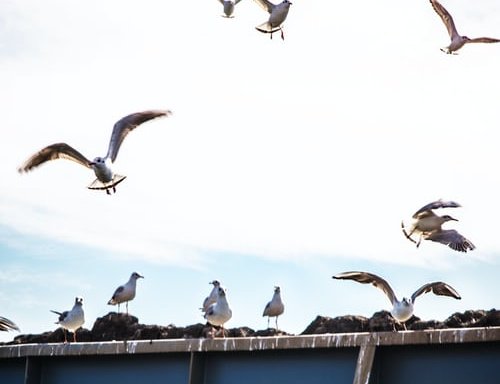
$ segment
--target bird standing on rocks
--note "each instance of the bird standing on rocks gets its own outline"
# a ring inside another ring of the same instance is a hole
[[[414,310],[414,303],[417,297],[430,291],[436,295],[448,296],[457,299],[461,299],[461,298],[457,291],[449,285],[443,282],[434,282],[425,284],[415,291],[412,295],[410,299],[404,298],[400,301],[397,298],[393,290],[387,281],[377,275],[365,272],[351,271],[353,272],[345,272],[333,276],[334,279],[353,280],[360,283],[367,284],[371,284],[383,291],[389,299],[393,307],[391,311],[391,314],[396,321],[402,324],[406,331],[406,327],[404,323],[412,317]]]
[[[118,287],[115,291],[112,297],[108,302],[108,305],[114,305],[118,304],[118,314],[120,311],[120,304],[126,301],[126,312],[128,315],[128,302],[134,299],[136,294],[136,283],[139,278],[143,278],[145,277],[136,272],[133,272],[130,277],[127,283]]]
[[[67,343],[67,339],[66,330],[73,332],[73,341],[77,343],[76,336],[76,331],[83,325],[85,321],[84,317],[83,302],[83,297],[75,297],[75,303],[72,309],[69,311],[60,312],[52,310],[50,311],[60,316],[56,324],[60,324],[64,331],[64,342]]]
[[[226,290],[222,287],[218,287],[218,293],[216,302],[210,305],[205,313],[204,317],[211,325],[216,326],[220,326],[222,329],[223,338],[224,336],[224,325],[232,316],[232,311],[229,306],[226,296]]]
[[[284,313],[284,304],[281,298],[280,287],[275,285],[274,289],[274,293],[271,301],[267,303],[263,312],[263,316],[268,316],[268,330],[269,326],[270,317],[275,317],[276,330],[278,330],[278,316]]]

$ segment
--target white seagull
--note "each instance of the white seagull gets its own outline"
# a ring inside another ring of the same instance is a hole
[[[396,321],[402,324],[406,330],[405,322],[412,317],[414,310],[414,304],[417,297],[430,291],[436,295],[448,296],[457,299],[461,299],[461,298],[457,291],[447,284],[443,282],[434,282],[425,284],[418,289],[412,294],[410,299],[404,298],[400,302],[397,298],[393,290],[386,280],[374,274],[363,272],[352,271],[338,274],[332,277],[335,279],[353,280],[365,284],[372,284],[383,291],[387,296],[393,306],[391,314]]]
[[[268,329],[269,325],[270,317],[275,317],[276,330],[278,330],[278,316],[284,313],[284,304],[281,298],[280,290],[280,286],[274,286],[274,293],[271,301],[267,303],[263,312],[263,317],[266,316],[268,317]]]
[[[422,239],[434,241],[447,245],[454,250],[461,252],[467,252],[467,250],[474,250],[475,246],[467,239],[455,230],[443,230],[442,225],[447,221],[459,221],[449,215],[438,216],[432,210],[442,208],[450,208],[460,207],[460,204],[453,201],[448,201],[438,200],[425,205],[412,215],[413,221],[407,232],[403,221],[401,224],[404,235],[411,241],[415,243],[418,248]],[[419,238],[417,242],[411,237],[415,232],[419,234]]]
[[[216,302],[210,305],[204,315],[204,318],[212,325],[221,327],[223,336],[224,336],[224,325],[232,316],[232,311],[229,306],[226,296],[226,290],[222,287],[218,287],[218,293]]]
[[[208,284],[210,284],[214,285],[208,297],[205,298],[203,302],[202,308],[199,309],[203,312],[206,312],[209,306],[217,301],[218,294],[218,290],[220,286],[220,282],[218,280],[214,280]]]
[[[281,31],[281,37],[284,41],[284,35],[282,27],[282,24],[285,20],[288,14],[290,5],[293,4],[288,0],[284,0],[278,4],[274,4],[267,0],[255,0],[260,6],[270,14],[268,21],[265,22],[256,27],[257,30],[264,33],[270,33],[271,40],[274,32]]]
[[[139,278],[143,278],[145,277],[136,272],[133,272],[130,277],[127,283],[118,287],[115,291],[112,297],[108,302],[108,305],[114,305],[118,304],[118,314],[120,311],[120,303],[126,302],[126,312],[128,315],[128,302],[134,299],[136,294],[136,283]]]
[[[15,330],[19,331],[19,329],[17,325],[12,321],[8,319],[1,316],[0,317],[0,331],[6,331]]]
[[[79,297],[75,297],[75,303],[72,309],[69,311],[60,312],[52,310],[50,311],[59,315],[58,321],[55,323],[61,325],[64,331],[64,342],[67,343],[66,329],[73,332],[73,339],[76,343],[76,331],[83,325],[85,321],[84,317],[83,304],[83,298]]]
[[[437,14],[439,15],[446,27],[451,40],[450,46],[440,49],[444,52],[448,54],[457,54],[456,52],[466,44],[469,43],[493,43],[500,42],[500,39],[485,37],[475,38],[471,39],[466,36],[462,36],[458,33],[456,28],[452,17],[448,11],[440,4],[438,0],[430,0],[431,5]]]
[[[116,185],[125,179],[126,176],[116,174],[111,170],[110,166],[116,159],[120,146],[127,134],[143,123],[152,119],[159,117],[172,115],[169,110],[149,110],[131,114],[121,119],[115,123],[110,140],[107,154],[103,157],[97,157],[91,161],[74,148],[65,143],[58,143],[50,145],[42,149],[33,155],[22,165],[18,169],[19,173],[27,172],[40,165],[48,161],[62,158],[74,161],[88,168],[93,169],[97,179],[88,186],[89,189],[104,190],[110,195],[110,189],[116,192]]]
[[[228,18],[232,18],[235,16],[233,16],[235,5],[236,5],[242,0],[219,0],[219,2],[223,5],[223,9],[224,15],[221,16]]]

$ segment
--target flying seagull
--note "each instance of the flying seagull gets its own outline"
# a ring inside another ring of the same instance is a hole
[[[431,292],[437,295],[448,296],[457,299],[461,299],[460,295],[450,286],[443,282],[434,282],[425,284],[418,289],[412,294],[410,299],[404,298],[400,301],[397,298],[393,290],[386,280],[374,274],[363,272],[351,271],[353,272],[345,272],[333,276],[334,279],[353,280],[365,284],[372,284],[383,291],[389,299],[393,306],[391,314],[396,321],[402,324],[406,330],[405,322],[412,317],[414,310],[414,304],[417,297],[425,293]]]
[[[429,0],[435,12],[439,15],[446,27],[451,40],[450,46],[440,49],[444,52],[448,54],[457,54],[456,52],[466,44],[469,43],[493,43],[500,42],[500,39],[485,37],[475,38],[471,39],[466,36],[459,35],[456,28],[452,17],[448,11],[440,4],[438,0]]]
[[[67,343],[66,329],[73,332],[73,339],[76,343],[76,332],[84,323],[83,298],[79,297],[75,297],[75,303],[72,309],[69,311],[60,312],[52,310],[50,311],[60,316],[56,324],[60,324],[64,331],[64,342]]]
[[[232,311],[229,306],[226,296],[226,290],[222,287],[218,287],[218,293],[216,302],[210,305],[205,313],[204,317],[211,325],[218,326],[222,327],[222,334],[224,338],[224,325],[232,316]]]
[[[271,40],[274,32],[281,31],[281,37],[284,41],[284,35],[282,27],[282,24],[285,20],[288,14],[289,8],[292,3],[288,0],[284,0],[278,4],[274,4],[267,0],[255,0],[260,6],[270,14],[268,21],[261,24],[256,27],[257,30],[264,33],[270,33]]]
[[[235,6],[236,5],[242,0],[219,0],[219,2],[223,5],[223,9],[224,15],[221,16],[228,18],[232,18],[234,17],[233,14]]]
[[[116,192],[116,185],[123,181],[126,176],[116,174],[111,170],[110,166],[116,159],[120,146],[127,135],[138,126],[154,118],[171,115],[170,110],[149,110],[131,114],[121,119],[114,125],[110,140],[107,154],[103,157],[96,157],[92,161],[85,157],[78,151],[66,143],[58,143],[50,145],[42,149],[33,155],[22,165],[18,169],[19,173],[27,172],[40,165],[48,161],[62,158],[74,161],[88,168],[93,169],[97,179],[88,186],[89,189],[104,190],[110,195],[110,189]]]
[[[8,319],[1,316],[0,317],[0,331],[6,331],[15,330],[19,331],[19,329],[17,325],[15,323]]]
[[[475,245],[455,230],[443,230],[442,226],[445,222],[458,220],[448,215],[438,216],[432,210],[442,208],[450,208],[461,207],[457,202],[438,200],[424,206],[414,213],[412,223],[407,231],[403,222],[401,224],[403,233],[409,240],[414,242],[418,248],[422,239],[434,241],[447,245],[455,251],[464,252],[475,249]],[[420,234],[417,242],[411,237],[415,232]]]
[[[220,282],[218,280],[214,280],[208,284],[210,284],[214,285],[208,297],[205,298],[203,302],[202,308],[199,309],[203,312],[206,312],[209,306],[217,301],[218,294],[218,290],[220,286]]]
[[[120,303],[126,302],[126,312],[128,315],[128,302],[134,299],[136,294],[136,283],[139,278],[143,278],[145,277],[136,272],[133,272],[130,277],[127,283],[118,287],[115,291],[112,297],[108,302],[108,305],[114,305],[118,304],[118,314],[120,311]]]
[[[274,293],[271,301],[267,303],[263,312],[263,316],[268,316],[268,329],[269,325],[270,317],[275,317],[276,330],[278,330],[278,316],[284,313],[284,304],[281,299],[280,288],[279,286],[274,286]]]

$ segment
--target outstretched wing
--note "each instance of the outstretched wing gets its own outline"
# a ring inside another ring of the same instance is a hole
[[[414,213],[413,218],[417,218],[422,214],[425,212],[440,208],[446,208],[453,207],[453,208],[457,207],[461,207],[461,205],[453,201],[444,201],[440,199],[438,200],[427,204]]]
[[[111,159],[113,163],[117,156],[120,147],[124,139],[128,134],[131,131],[140,125],[152,119],[164,116],[168,116],[171,115],[171,111],[167,110],[150,110],[131,114],[121,119],[115,123],[110,140],[108,150],[106,157]]]
[[[425,293],[431,292],[437,295],[447,296],[452,297],[456,299],[461,299],[461,298],[457,291],[449,285],[443,282],[431,282],[433,283],[428,283],[424,285],[412,294],[411,299],[413,303],[417,297]]]
[[[365,272],[351,271],[353,272],[346,272],[335,275],[333,278],[338,279],[344,279],[353,280],[365,284],[371,284],[380,289],[386,294],[392,305],[396,301],[396,297],[391,287],[386,280],[374,274],[369,273]]]
[[[58,321],[60,322],[66,319],[69,313],[69,311],[60,312],[52,310],[49,310],[52,312],[58,315],[59,315]]]
[[[474,38],[467,41],[469,43],[495,43],[500,42],[500,39],[485,37],[481,37],[477,38]]]
[[[258,4],[265,10],[269,13],[271,13],[275,6],[276,5],[267,0],[255,0],[257,4]]]
[[[19,329],[17,325],[15,323],[8,319],[0,316],[0,331],[4,331],[15,330],[19,331]]]
[[[62,158],[74,161],[88,168],[91,168],[91,161],[84,156],[77,150],[65,143],[57,143],[48,146],[31,156],[23,165],[18,168],[18,173],[27,172],[40,165],[48,161]]]
[[[446,27],[449,35],[451,40],[452,39],[458,35],[453,19],[449,12],[436,0],[430,0],[430,2],[433,8],[438,15],[439,15]]]
[[[429,234],[424,236],[425,239],[441,243],[447,245],[451,248],[456,251],[462,252],[466,252],[469,250],[474,250],[475,246],[467,239],[455,230],[451,229],[449,230],[444,230],[433,232]]]

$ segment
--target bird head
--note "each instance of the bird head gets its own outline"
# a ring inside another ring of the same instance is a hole
[[[219,287],[218,289],[218,293],[220,297],[221,295],[223,298],[226,294],[226,290],[223,287]]]
[[[218,287],[220,286],[220,282],[218,280],[214,280],[208,283],[214,285],[214,287]]]
[[[458,221],[458,219],[456,219],[449,215],[443,215],[442,218],[443,222],[452,221]]]
[[[274,292],[276,293],[280,293],[280,287],[279,286],[275,286],[274,288]]]
[[[411,304],[411,300],[405,297],[404,296],[401,302],[405,307],[410,306]]]
[[[76,297],[75,300],[75,305],[83,305],[83,298],[81,297]]]
[[[133,272],[131,276],[133,278],[136,280],[140,278],[144,278],[145,277],[136,272]]]
[[[93,159],[93,161],[89,164],[92,166],[97,166],[97,167],[105,165],[106,159],[101,157],[97,157]]]

